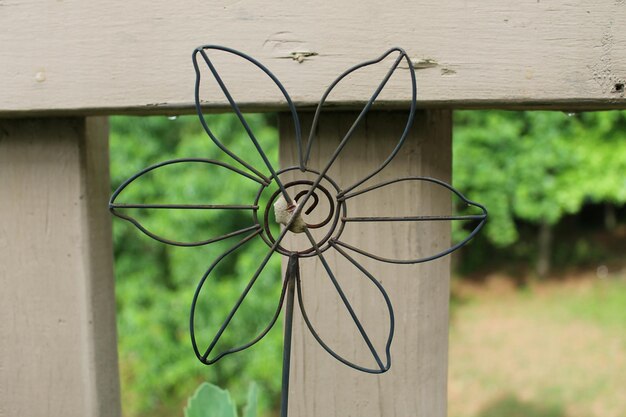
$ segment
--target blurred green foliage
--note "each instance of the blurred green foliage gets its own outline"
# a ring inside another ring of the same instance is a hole
[[[520,234],[518,222],[555,224],[567,214],[577,213],[585,203],[607,202],[618,205],[626,204],[626,112],[620,111],[573,113],[538,111],[456,111],[454,118],[454,185],[470,198],[483,204],[488,208],[490,217],[485,229],[485,235],[491,244],[504,247],[517,243]]]
[[[250,351],[223,360],[219,366],[204,367],[194,356],[190,343],[188,321],[190,304],[197,284],[212,261],[239,239],[230,239],[202,247],[190,248],[168,246],[150,239],[130,224],[116,218],[114,222],[115,265],[120,359],[124,414],[129,417],[147,415],[179,415],[185,399],[203,380],[230,387],[238,403],[243,399],[250,381],[259,381],[267,395],[259,404],[263,411],[271,408],[279,390],[281,330],[280,321],[270,334]],[[111,168],[112,186],[116,187],[132,174],[152,164],[172,158],[192,157],[216,159],[238,166],[210,141],[195,117],[165,118],[112,117],[111,122]],[[165,203],[252,204],[259,185],[236,175],[216,175],[215,167],[204,164],[180,164],[153,171],[127,187],[118,199],[118,203]],[[136,210],[133,214],[148,228],[174,240],[208,239],[252,224],[249,213],[183,210]],[[268,250],[263,242],[256,239],[231,255],[215,276],[219,277],[218,294],[210,294],[213,311],[209,325],[214,328],[226,317],[241,289]],[[273,257],[264,272],[275,277],[274,281],[260,280],[250,294],[251,308],[239,312],[239,330],[249,334],[258,329],[258,318],[270,317],[278,299],[280,287],[280,259]],[[260,159],[234,117],[210,115],[210,123],[216,134],[233,151],[264,172]],[[277,132],[273,118],[261,115],[251,115],[247,118],[272,162],[277,167],[278,151]],[[226,343],[235,344],[235,334],[226,332],[222,338]]]
[[[554,225],[567,214],[578,212],[584,203],[601,201],[623,206],[626,200],[626,112],[581,113],[571,116],[557,112],[455,111],[454,150],[454,185],[469,198],[485,205],[491,214],[483,236],[471,248],[477,260],[490,261],[490,247],[516,247],[526,256],[533,245],[521,238],[524,225],[546,222]],[[145,236],[130,224],[116,219],[114,223],[115,262],[120,360],[124,416],[179,416],[185,400],[200,382],[207,381],[231,388],[236,401],[241,404],[251,381],[258,381],[266,395],[260,399],[261,416],[276,408],[280,386],[281,352],[281,320],[265,339],[251,349],[221,361],[219,366],[207,367],[199,363],[191,349],[188,324],[189,307],[197,284],[212,260],[237,241],[233,239],[198,248],[183,248],[164,245]],[[196,117],[163,118],[111,117],[111,175],[114,188],[134,173],[152,164],[172,158],[194,157],[217,159],[238,166],[209,140]],[[173,166],[146,175],[125,190],[121,202],[237,204],[251,204],[259,186],[234,175],[215,175],[215,171],[196,163],[193,167]],[[135,213],[144,225],[170,239],[205,239],[251,225],[250,218],[239,212],[226,213],[154,210]],[[209,325],[215,327],[231,308],[242,287],[269,248],[257,238],[219,265],[217,285],[210,294],[213,311]],[[280,290],[280,259],[273,257],[264,272],[270,279],[259,280],[260,289],[250,292],[250,307],[238,313],[237,329],[245,333],[253,333],[260,324],[259,319],[271,315]],[[210,125],[228,148],[267,174],[261,160],[237,121],[230,115],[209,116]],[[248,120],[274,166],[278,166],[278,139],[274,119],[266,115],[249,115]],[[225,343],[236,343],[232,332],[224,335]]]

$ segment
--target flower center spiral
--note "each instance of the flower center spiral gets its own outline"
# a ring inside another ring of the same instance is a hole
[[[283,183],[284,191],[289,195],[291,202],[288,203],[281,190],[277,189],[268,199],[263,212],[263,238],[270,247],[276,242],[276,238],[272,232],[272,225],[277,223],[289,228],[288,232],[276,250],[285,255],[297,254],[303,257],[316,255],[316,247],[320,252],[328,249],[328,243],[337,228],[341,232],[342,227],[338,227],[340,210],[345,211],[345,204],[338,202],[335,196],[339,191],[338,186],[329,178],[325,177],[306,198],[315,183],[312,179],[299,179]],[[333,194],[329,191],[328,184],[335,189]]]

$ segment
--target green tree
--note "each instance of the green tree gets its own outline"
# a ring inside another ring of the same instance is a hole
[[[626,134],[623,129],[626,119],[625,112],[602,112],[567,115],[561,112],[531,111],[523,112],[489,111],[455,112],[454,149],[454,184],[471,198],[486,205],[491,213],[485,230],[488,241],[501,248],[517,243],[519,236],[516,219],[536,225],[538,230],[538,272],[541,276],[548,271],[553,227],[564,215],[578,212],[586,201],[603,202],[620,205],[626,203],[626,181],[623,173],[626,166]]]

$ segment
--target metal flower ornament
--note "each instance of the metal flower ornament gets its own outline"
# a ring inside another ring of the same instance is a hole
[[[272,329],[284,307],[285,315],[281,417],[287,417],[289,373],[294,303],[296,296],[304,322],[319,345],[343,364],[363,372],[377,374],[386,372],[391,366],[390,348],[394,331],[394,315],[391,301],[382,285],[357,259],[367,257],[383,263],[414,264],[430,261],[446,255],[463,246],[477,234],[486,222],[487,214],[485,207],[466,198],[449,184],[434,178],[411,176],[370,184],[371,180],[393,160],[407,138],[416,112],[417,83],[411,60],[403,49],[392,48],[377,58],[354,66],[337,77],[323,94],[315,112],[306,147],[302,140],[299,118],[295,107],[285,88],[273,73],[261,63],[246,54],[223,46],[207,45],[193,50],[193,64],[196,72],[195,103],[200,122],[211,140],[227,155],[238,163],[238,167],[216,160],[195,158],[170,160],[145,168],[121,184],[111,197],[109,207],[112,214],[130,222],[149,237],[170,245],[196,247],[228,239],[239,240],[213,261],[200,280],[192,300],[189,324],[193,351],[202,363],[210,365],[228,355],[248,348],[261,340]],[[279,169],[272,166],[258,139],[210,57],[210,53],[223,54],[247,64],[251,64],[276,87],[285,100],[293,120],[297,152],[298,165]],[[409,72],[411,97],[406,124],[389,155],[367,175],[352,184],[341,184],[329,176],[329,171],[350,140],[358,126],[365,118],[393,74],[401,66]],[[242,204],[146,204],[119,202],[128,186],[147,173],[176,164],[199,164],[207,169],[207,175],[236,174],[258,186],[255,200]],[[418,223],[456,220],[471,221],[476,225],[463,240],[439,252],[410,259],[394,259],[377,255],[343,241],[342,236],[347,223],[396,222]],[[299,263],[302,258],[318,258],[326,275],[315,279],[328,279],[370,353],[373,365],[364,365],[349,359],[332,348],[317,331],[305,309]],[[394,61],[358,116],[327,161],[317,170],[310,166],[311,154],[323,107],[331,92],[350,75],[364,68],[390,58]],[[351,199],[398,183],[419,186],[426,184],[445,189],[479,213],[463,215],[428,215],[351,217],[349,211]],[[188,242],[168,239],[150,230],[132,213],[132,209],[241,211],[250,215],[253,224],[208,239]],[[208,336],[206,344],[199,344],[199,335],[206,337],[206,329],[201,328],[204,314],[210,314],[215,294],[204,294],[203,289],[214,276],[219,263],[251,241],[261,239],[269,248],[231,308],[216,332]],[[288,258],[287,266],[275,312],[258,334],[246,343],[220,350],[218,343],[247,297],[254,290],[262,272],[274,253]],[[383,351],[377,349],[327,259],[327,254],[333,251],[355,267],[371,284],[388,315],[389,324]],[[267,169],[268,176],[232,151],[217,137],[203,113],[200,96],[200,87],[204,76],[217,83]],[[288,235],[300,237],[305,243],[296,249],[283,244]],[[307,221],[309,215],[320,208],[324,209],[315,222]],[[206,311],[197,308],[201,302],[209,307]],[[271,232],[277,223],[281,225],[280,232]]]

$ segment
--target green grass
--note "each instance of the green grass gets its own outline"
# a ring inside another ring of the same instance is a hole
[[[522,291],[509,284],[491,283],[464,288],[457,298],[450,334],[449,417],[626,417],[626,332],[626,277],[614,276],[601,280],[589,274],[586,278],[561,282],[537,283]]]
[[[558,293],[553,294],[546,300],[539,301],[545,304],[545,309],[549,312],[553,312],[557,318],[564,320],[583,320],[599,326],[616,328],[626,332],[626,280],[613,277],[595,281],[589,288],[568,291],[564,294]]]
[[[558,405],[537,404],[532,402],[523,401],[513,395],[506,395],[490,404],[480,413],[478,417],[565,417],[563,409]]]

